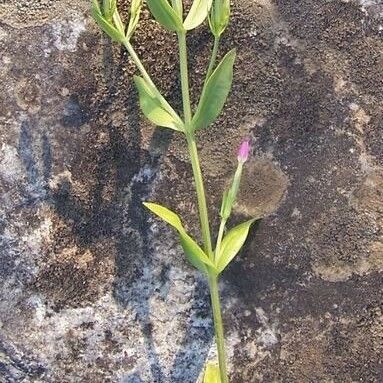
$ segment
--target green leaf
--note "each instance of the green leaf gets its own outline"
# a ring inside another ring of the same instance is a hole
[[[143,205],[163,220],[172,226],[178,231],[184,231],[184,229],[181,221],[178,215],[167,208],[162,206],[158,204],[148,202],[144,202]]]
[[[228,219],[229,216],[226,214],[228,201],[228,194],[229,194],[228,190],[225,190],[223,193],[221,205],[220,212],[221,219],[222,218]]]
[[[125,26],[121,19],[120,15],[118,11],[119,10],[115,10],[115,11],[113,15],[113,21],[116,28],[121,34],[122,35],[124,35],[125,31]]]
[[[206,18],[207,17],[210,10],[212,4],[212,0],[194,0],[194,1],[186,18],[183,24],[186,30],[190,30],[195,28],[201,24]]]
[[[134,32],[137,26],[139,19],[141,11],[142,5],[143,0],[132,0],[130,12],[130,18],[129,23],[126,34],[127,38],[130,39]]]
[[[255,220],[256,219],[252,219],[237,226],[229,231],[226,235],[222,241],[220,249],[220,253],[216,255],[216,268],[220,274],[239,252],[246,240],[249,232],[250,227]]]
[[[171,4],[172,8],[176,11],[176,13],[181,19],[182,21],[183,17],[183,0],[171,0]]]
[[[158,204],[145,202],[144,205],[146,207],[163,220],[169,224],[177,230],[179,234],[180,240],[182,246],[186,256],[190,263],[202,272],[207,274],[207,264],[210,268],[215,269],[215,265],[209,258],[201,248],[186,232],[178,215],[166,208]]]
[[[111,38],[116,41],[121,42],[123,41],[124,37],[124,35],[109,22],[105,19],[101,12],[101,10],[99,4],[97,0],[93,0],[91,8],[91,12],[92,16],[104,32],[108,34],[110,38]]]
[[[183,127],[182,122],[173,109],[169,106],[163,104],[158,96],[159,92],[149,84],[142,78],[138,76],[134,76],[134,80],[139,93],[140,105],[143,112],[146,117],[153,123],[159,126],[166,127],[178,131],[183,131]]]
[[[220,374],[219,368],[217,364],[209,362],[206,367],[205,372],[203,383],[221,383]]]
[[[192,121],[192,127],[194,130],[206,127],[212,123],[218,116],[221,112],[225,103],[231,87],[233,76],[233,68],[236,55],[235,49],[233,49],[225,56],[208,80],[202,92],[198,107]]]
[[[213,268],[215,268],[214,264],[210,260],[197,243],[185,232],[179,232],[180,241],[186,257],[191,264],[203,273],[207,274],[207,265]]]
[[[169,0],[147,0],[148,7],[155,18],[163,27],[171,31],[182,32],[184,31],[184,29],[181,18],[177,15],[176,11],[172,8],[168,1]]]
[[[116,0],[103,0],[102,2],[103,14],[106,20],[110,21],[112,18],[117,8],[117,5]]]
[[[238,192],[240,185],[243,168],[243,163],[240,161],[238,161],[238,165],[235,173],[233,179],[230,189],[226,192],[224,194],[223,200],[220,212],[221,217],[225,219],[229,219],[232,209],[233,205],[235,204]]]

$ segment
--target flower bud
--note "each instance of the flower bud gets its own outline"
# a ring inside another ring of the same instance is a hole
[[[230,14],[230,0],[213,0],[213,2],[210,13],[209,18],[209,22],[210,28],[212,32],[215,37],[219,37],[223,33],[227,26],[229,22]]]
[[[220,213],[221,218],[227,220],[230,216],[233,205],[235,204],[240,185],[243,168],[243,164],[247,161],[250,151],[250,147],[249,140],[244,140],[240,146],[238,152],[238,164],[233,179],[230,189],[224,192]]]
[[[238,153],[238,161],[243,163],[247,161],[249,155],[250,149],[250,145],[248,140],[244,140],[246,141],[243,141],[239,148]]]

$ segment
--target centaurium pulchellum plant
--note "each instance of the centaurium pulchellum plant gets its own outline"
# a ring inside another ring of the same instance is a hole
[[[218,279],[221,274],[242,248],[254,219],[249,220],[227,231],[226,226],[237,198],[243,166],[247,159],[250,149],[248,140],[243,142],[238,153],[238,166],[230,186],[223,194],[220,212],[220,225],[215,245],[213,246],[203,180],[196,144],[196,132],[212,124],[221,113],[231,88],[233,76],[233,69],[236,53],[235,49],[228,52],[218,64],[216,63],[221,36],[229,23],[230,11],[230,0],[194,0],[185,18],[183,0],[146,0],[147,6],[154,17],[162,27],[177,34],[178,39],[183,109],[183,115],[178,114],[167,101],[155,85],[132,46],[131,39],[137,27],[143,0],[131,0],[130,15],[127,25],[123,22],[117,8],[117,0],[93,0],[92,15],[101,28],[115,41],[124,45],[141,75],[133,78],[138,91],[140,104],[143,114],[155,125],[175,130],[184,136],[188,146],[196,190],[203,243],[202,247],[187,233],[178,215],[159,204],[145,202],[144,205],[155,214],[174,228],[178,233],[181,245],[188,261],[207,277],[210,290],[218,358],[218,366],[210,363],[205,370],[204,383],[228,383],[223,327],[218,286]],[[203,87],[197,107],[193,111],[190,100],[188,66],[188,56],[186,40],[187,32],[198,27],[207,20],[214,39],[214,44]]]

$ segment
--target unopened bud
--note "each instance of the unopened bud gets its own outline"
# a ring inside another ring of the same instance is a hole
[[[249,155],[250,149],[250,145],[248,140],[244,140],[246,141],[243,141],[239,148],[238,153],[238,161],[243,163],[247,161]]]
[[[224,32],[226,28],[229,23],[230,15],[230,0],[213,0],[213,2],[210,13],[209,18],[209,22],[210,28],[214,36],[218,37]]]

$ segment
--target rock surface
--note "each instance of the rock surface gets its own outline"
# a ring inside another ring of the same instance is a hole
[[[90,18],[88,0],[9,0],[0,4],[1,89],[0,96],[0,198],[0,382],[105,383],[171,382],[194,383],[213,348],[213,335],[206,281],[187,265],[172,230],[149,215],[140,205],[143,200],[156,200],[180,212],[192,232],[197,233],[196,205],[185,144],[182,137],[150,126],[137,109],[137,96],[132,83],[133,66],[124,50],[104,37]],[[233,91],[219,122],[198,136],[212,217],[216,216],[220,193],[234,170],[236,146],[246,134],[252,138],[253,151],[234,221],[252,215],[261,217],[239,259],[228,269],[221,282],[232,382],[382,382],[383,328],[382,306],[383,242],[383,6],[380,0],[273,0],[235,0],[232,24],[223,41],[221,53],[236,45],[238,50]],[[175,36],[160,30],[145,11],[134,44],[157,83],[176,107],[180,108]],[[204,26],[190,36],[192,91],[196,102],[212,39]]]

